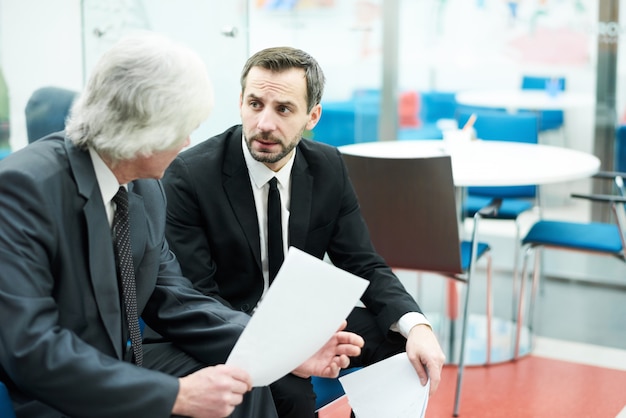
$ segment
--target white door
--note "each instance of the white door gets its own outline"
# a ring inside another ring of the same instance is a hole
[[[247,21],[247,2],[243,0],[232,1],[214,0],[110,0],[106,2],[98,0],[83,0],[84,71],[87,75],[101,54],[125,33],[138,29],[145,29],[163,33],[176,40],[184,43],[195,49],[203,58],[206,64],[215,89],[215,107],[209,119],[192,134],[192,145],[201,141],[221,132],[230,126],[240,122],[238,104],[240,88],[239,75],[248,54],[246,21]]]

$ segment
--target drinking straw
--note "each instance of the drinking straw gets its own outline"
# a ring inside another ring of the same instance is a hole
[[[464,131],[470,130],[473,126],[475,122],[477,117],[475,113],[472,113],[465,124],[462,129]]]

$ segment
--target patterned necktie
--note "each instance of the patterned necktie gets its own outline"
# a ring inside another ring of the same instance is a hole
[[[129,213],[128,195],[125,187],[120,187],[117,193],[112,200],[116,205],[116,209],[112,225],[114,246],[116,258],[118,274],[121,283],[127,323],[129,328],[130,338],[135,364],[141,367],[143,359],[142,340],[138,318],[135,277],[130,240]]]
[[[284,260],[283,242],[282,235],[281,206],[280,192],[277,187],[277,180],[274,176],[269,182],[268,203],[267,213],[268,217],[268,254],[269,276],[269,282],[271,284]]]

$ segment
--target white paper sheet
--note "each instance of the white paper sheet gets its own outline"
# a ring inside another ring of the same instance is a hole
[[[291,246],[279,272],[232,351],[226,363],[240,367],[250,373],[254,386],[267,386],[292,371],[321,348],[331,337],[354,307],[367,287],[369,282],[299,250]]]
[[[406,353],[401,353],[394,356],[339,378],[353,410],[357,418],[424,418],[427,406],[430,381],[424,386],[420,384],[419,378]]]

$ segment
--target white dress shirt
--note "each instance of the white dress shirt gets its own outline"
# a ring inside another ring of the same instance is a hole
[[[117,179],[113,173],[97,153],[91,147],[89,150],[97,181],[105,207],[109,224],[112,225],[114,215],[116,207],[112,200],[118,191],[120,185],[117,180]]]
[[[267,239],[267,198],[269,187],[268,181],[275,176],[278,181],[278,187],[281,197],[281,215],[283,238],[283,249],[286,255],[288,240],[288,227],[290,202],[291,174],[297,148],[287,163],[277,172],[272,171],[264,164],[255,160],[250,153],[244,138],[242,136],[242,147],[251,182],[256,208],[260,234],[261,259],[263,272],[264,284],[263,297],[269,287],[269,279]],[[410,330],[416,325],[423,324],[431,326],[425,316],[417,312],[409,312],[401,317],[399,321],[391,326],[391,331],[400,332],[406,339]]]
[[[291,172],[297,150],[295,150],[288,162],[277,172],[272,171],[264,164],[255,160],[250,153],[243,137],[242,138],[242,146],[247,167],[252,187],[256,208],[260,234],[261,259],[264,279],[264,287],[261,299],[265,294],[269,286],[268,250],[267,243],[267,206],[269,185],[268,183],[273,177],[277,177],[277,186],[280,193],[281,203],[281,214],[283,251],[285,255],[288,247],[288,228],[290,201]]]

